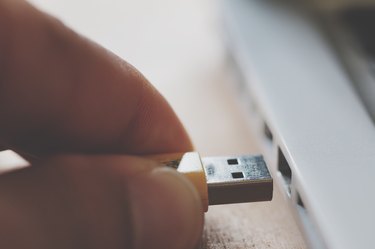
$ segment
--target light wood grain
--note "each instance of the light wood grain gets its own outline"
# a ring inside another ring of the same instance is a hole
[[[239,204],[211,207],[206,216],[206,221],[202,245],[201,248],[210,249],[224,249],[229,248],[233,249],[252,248],[277,248],[281,249],[302,248],[306,247],[297,228],[280,195],[277,189],[274,194],[274,201],[267,203],[257,203]]]
[[[275,188],[273,201],[269,202],[212,206],[207,213],[205,226],[201,249],[215,249],[270,248],[287,249],[307,248],[289,210],[279,190]],[[216,155],[252,153],[258,153],[259,149],[251,132],[243,117],[243,113],[239,111],[233,92],[228,89],[234,81],[224,63],[214,75],[221,75],[221,77],[213,77],[211,81],[200,82],[199,86],[189,85],[190,88],[194,88],[198,91],[205,85],[205,93],[203,98],[191,96],[195,101],[197,105],[203,105],[207,102],[211,102],[212,106],[203,108],[199,112],[205,112],[207,122],[199,122],[199,119],[192,117],[193,113],[179,113],[183,116],[190,116],[194,121],[188,127],[192,135],[200,137],[200,143],[195,144],[203,154]],[[213,124],[221,128],[212,128]],[[208,139],[215,136],[216,131],[216,139]],[[196,92],[193,89],[189,92]]]

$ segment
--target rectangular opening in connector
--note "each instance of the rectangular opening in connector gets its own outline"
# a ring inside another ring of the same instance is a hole
[[[271,143],[273,139],[273,135],[268,125],[266,124],[268,123],[264,123],[263,127],[263,131],[265,136],[267,139],[267,141],[268,139]]]
[[[288,196],[290,196],[291,192],[291,186],[292,172],[288,162],[287,161],[283,153],[279,147],[278,150],[278,170],[281,174],[284,181],[285,186],[287,191]]]
[[[229,165],[238,165],[239,163],[238,164],[238,159],[234,158],[230,159],[228,159],[227,162]]]
[[[244,176],[242,172],[232,172],[231,175],[232,173],[232,178],[237,179],[244,178]]]

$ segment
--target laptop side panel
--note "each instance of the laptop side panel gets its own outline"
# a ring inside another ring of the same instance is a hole
[[[305,12],[272,1],[229,0],[223,1],[224,23],[228,32],[228,45],[244,79],[247,96],[244,101],[250,120],[254,121],[264,145],[264,154],[274,176],[284,193],[307,239],[311,248],[349,249],[356,248],[371,248],[375,243],[373,228],[375,223],[375,196],[372,192],[375,188],[375,130],[373,124],[353,89],[349,78],[318,28]]]

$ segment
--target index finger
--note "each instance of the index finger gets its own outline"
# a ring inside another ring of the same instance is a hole
[[[53,18],[39,11],[24,1],[0,1],[0,144],[19,151],[37,155],[66,152],[101,153],[119,153],[142,154],[185,151],[191,149],[191,144],[185,130],[169,105],[139,72],[130,65],[101,47],[75,33]]]

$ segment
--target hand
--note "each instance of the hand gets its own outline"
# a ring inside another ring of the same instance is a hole
[[[192,248],[197,244],[201,235],[203,223],[203,213],[198,194],[186,179],[171,169],[161,168],[154,162],[135,156],[167,152],[190,151],[192,147],[186,132],[169,105],[138,71],[111,53],[75,33],[53,18],[37,10],[24,1],[14,0],[0,0],[0,147],[12,149],[29,159],[32,166],[0,176],[0,248],[69,248],[144,249]]]

